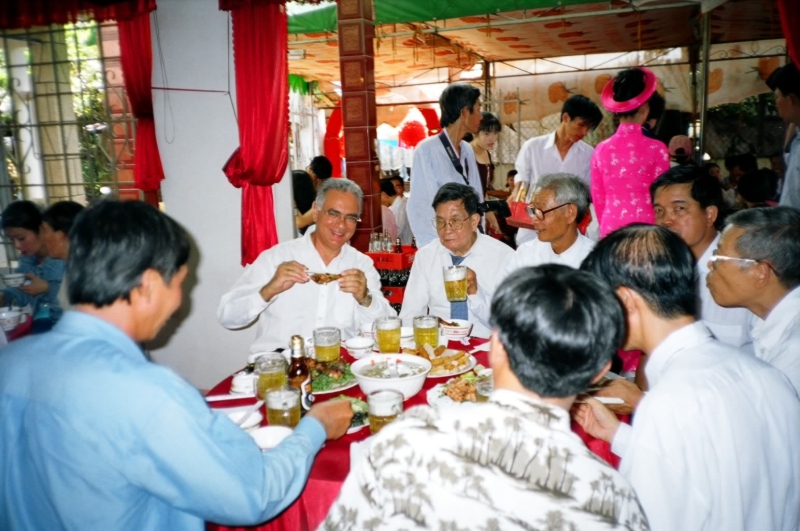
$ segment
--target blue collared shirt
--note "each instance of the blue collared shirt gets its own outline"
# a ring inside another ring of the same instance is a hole
[[[22,339],[0,350],[0,529],[19,530],[203,530],[205,519],[227,525],[247,525],[266,521],[287,507],[301,492],[315,456],[325,440],[325,431],[317,420],[306,417],[279,447],[262,453],[251,438],[223,414],[211,411],[197,390],[168,369],[147,361],[138,346],[118,328],[101,319],[70,310],[49,333]]]
[[[55,322],[60,318],[63,312],[58,301],[58,294],[65,272],[65,264],[63,260],[47,257],[40,264],[36,256],[20,256],[16,273],[32,273],[48,283],[48,291],[34,297],[26,294],[17,288],[4,288],[5,304],[9,306],[13,304],[23,307],[29,304],[33,307],[41,301],[49,303],[51,319]]]

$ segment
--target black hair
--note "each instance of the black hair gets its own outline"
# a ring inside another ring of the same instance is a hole
[[[317,156],[313,158],[308,167],[312,170],[317,179],[322,180],[328,179],[332,176],[333,168],[332,163],[324,156]]]
[[[745,209],[731,215],[726,221],[726,226],[733,226],[744,229],[735,246],[741,257],[769,263],[783,286],[790,290],[800,285],[800,210],[790,207],[779,206]]]
[[[660,119],[664,112],[666,104],[664,97],[662,96],[656,91],[648,100],[649,108],[649,113],[647,117],[648,121],[653,119],[657,120]]]
[[[35,203],[25,200],[11,202],[2,212],[2,229],[16,228],[20,228],[32,231],[38,234],[43,220],[41,209]]]
[[[316,196],[316,192],[312,178],[305,170],[292,170],[292,176],[293,194],[296,208],[302,215],[311,209]]]
[[[78,215],[84,210],[84,206],[74,201],[60,201],[55,203],[45,210],[43,214],[43,221],[47,223],[53,230],[62,232],[66,235],[68,235]]]
[[[581,265],[581,269],[593,273],[608,283],[613,290],[623,286],[637,292],[657,316],[671,320],[683,316],[698,317],[699,311],[698,304],[699,298],[694,266],[695,260],[688,247],[678,235],[662,227],[638,223],[634,223],[613,232],[600,240]]]
[[[584,120],[592,130],[599,126],[603,118],[602,112],[595,102],[582,95],[573,95],[566,100],[561,111],[561,117],[565,112],[569,117],[571,121],[579,118]]]
[[[584,390],[612,358],[623,341],[625,326],[624,313],[619,300],[608,286],[591,274],[558,264],[548,264],[536,267],[526,267],[512,273],[497,290],[492,301],[490,321],[507,353],[511,369],[524,387],[543,397],[561,398],[574,395]]]
[[[518,173],[519,172],[515,169],[511,169],[513,170],[509,170],[507,174],[507,177],[515,177]]]
[[[438,190],[433,200],[432,205],[434,210],[441,204],[452,201],[463,201],[464,208],[469,216],[478,213],[478,206],[479,200],[475,190],[471,187],[463,184],[455,183],[447,183]]]
[[[710,173],[710,169],[715,167],[719,169],[720,168],[718,164],[713,162],[705,162],[702,167],[704,171],[708,174]]]
[[[613,99],[617,102],[626,102],[638,96],[645,90],[646,84],[645,72],[638,68],[630,68],[622,71],[613,79]],[[617,116],[624,117],[632,116],[637,114],[639,107],[630,111],[615,113]]]
[[[703,169],[693,165],[682,165],[671,168],[659,176],[650,186],[651,201],[655,201],[655,194],[659,189],[681,184],[691,184],[691,197],[704,209],[711,206],[717,207],[718,211],[723,208],[722,188],[720,182],[709,174]]]
[[[772,72],[766,81],[767,85],[773,92],[779,89],[784,97],[793,94],[800,99],[800,72],[794,63],[788,62],[787,64],[778,68]]]
[[[758,169],[756,157],[750,153],[745,153],[743,154],[733,155],[725,157],[724,164],[726,169],[730,172],[733,168],[738,167],[745,172],[752,171]]]
[[[776,172],[767,168],[763,168],[756,170],[747,172],[737,183],[736,190],[743,199],[750,203],[761,204],[774,198],[777,192],[778,176]]]
[[[470,114],[473,112],[473,107],[480,97],[480,89],[464,83],[454,83],[447,86],[441,94],[439,101],[441,113],[440,124],[442,128],[456,122],[460,117],[462,109],[467,108]]]
[[[484,111],[480,114],[482,114],[482,119],[479,128],[479,132],[483,132],[492,133],[490,132],[500,133],[502,129],[502,125],[497,117],[493,113]]]
[[[401,186],[405,187],[405,182],[403,178],[398,175],[394,175],[390,177],[389,176],[389,180],[398,182]]]
[[[174,275],[189,259],[189,242],[186,233],[175,221],[152,206],[140,201],[103,200],[84,210],[77,218],[69,236],[69,248],[66,279],[70,304],[90,304],[98,308],[110,305],[120,299],[129,300],[131,291],[140,285],[142,274],[150,268],[156,271],[169,283]]]
[[[381,192],[385,193],[388,197],[395,197],[397,194],[394,183],[393,184],[392,179],[381,179],[380,184]]]

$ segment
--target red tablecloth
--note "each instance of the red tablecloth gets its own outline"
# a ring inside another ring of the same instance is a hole
[[[350,469],[350,446],[352,442],[365,440],[370,434],[369,428],[366,427],[360,431],[326,443],[325,447],[319,452],[311,469],[308,481],[302,495],[281,514],[269,522],[259,526],[241,527],[229,527],[208,523],[206,531],[314,531],[324,520],[330,508],[333,504]],[[573,431],[581,437],[592,452],[609,462],[616,468],[618,464],[618,458],[611,453],[609,444],[587,435],[577,424],[573,423]],[[448,378],[428,378],[420,392],[403,403],[405,408],[427,404],[427,390],[440,383],[446,382]],[[316,401],[323,401],[343,394],[365,399],[365,396],[357,386],[343,392],[317,396]],[[232,375],[208,392],[209,396],[229,393]],[[254,403],[254,399],[240,400],[210,403],[212,407],[235,407]],[[488,353],[480,352],[475,355],[478,363],[488,367]],[[469,350],[488,341],[484,339],[471,338]],[[451,341],[449,348],[462,349],[467,348],[459,342]],[[342,348],[342,356],[349,362],[355,361]]]

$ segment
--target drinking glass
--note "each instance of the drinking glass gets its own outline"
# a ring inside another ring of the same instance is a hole
[[[448,302],[462,302],[467,300],[467,266],[458,266],[454,265],[452,266],[444,266],[443,271],[444,281],[446,294]]]
[[[439,324],[437,316],[426,315],[414,317],[413,321],[414,337],[417,349],[422,349],[426,343],[435,349],[439,343]]]
[[[314,329],[313,334],[315,355],[318,362],[334,362],[339,359],[340,353],[341,334],[339,329],[335,327],[323,327]]]
[[[271,390],[266,394],[267,416],[268,424],[274,426],[285,426],[293,428],[299,423],[301,415],[300,404],[300,390],[289,387],[285,387],[280,389]]]
[[[376,434],[386,425],[393,421],[403,410],[403,395],[399,392],[395,390],[380,390],[369,393],[368,400],[368,415],[371,434]]]
[[[258,397],[263,400],[267,391],[284,387],[287,383],[286,374],[286,361],[282,354],[278,353],[267,353],[256,358],[255,363],[255,372],[257,376],[255,383],[255,390]]]
[[[402,320],[398,317],[390,316],[380,318],[375,321],[373,325],[373,334],[378,347],[379,352],[384,353],[400,353],[401,332]]]
[[[493,390],[493,378],[490,376],[480,376],[476,384],[476,402],[487,402]]]

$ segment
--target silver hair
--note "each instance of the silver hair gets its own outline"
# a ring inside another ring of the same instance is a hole
[[[576,223],[580,223],[589,208],[590,198],[589,188],[583,180],[575,175],[567,173],[555,173],[542,176],[537,183],[540,190],[544,189],[553,190],[555,200],[557,204],[570,203],[575,205],[577,209]]]
[[[358,215],[361,215],[363,204],[363,192],[359,186],[354,182],[345,178],[327,178],[321,185],[318,190],[316,198],[316,207],[318,211],[321,211],[326,196],[328,192],[333,190],[352,194],[356,197],[358,204]]]

